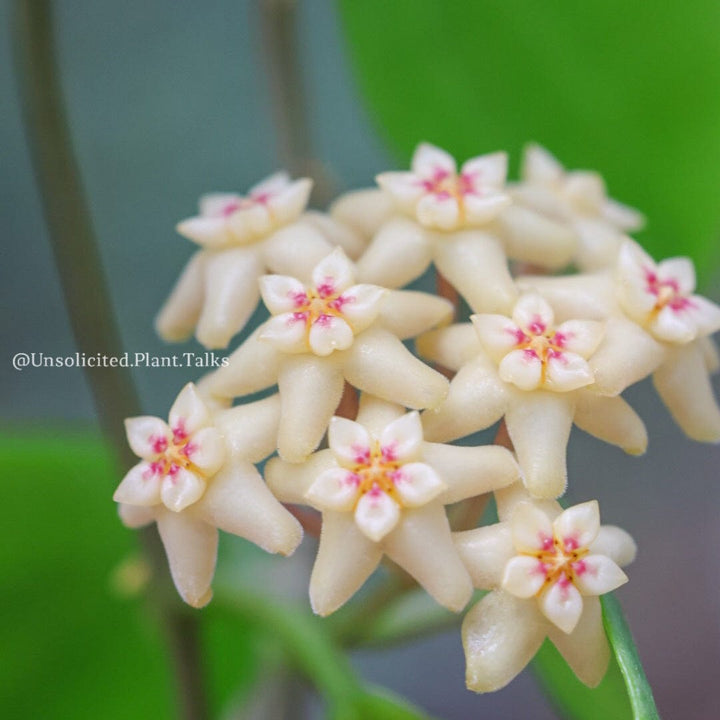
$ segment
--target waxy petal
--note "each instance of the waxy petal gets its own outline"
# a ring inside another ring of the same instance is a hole
[[[637,547],[632,537],[624,530],[616,526],[602,525],[597,536],[590,546],[591,553],[595,555],[603,555],[609,558],[619,566],[624,566],[629,564],[634,561],[637,551]]]
[[[290,312],[307,303],[306,287],[298,280],[292,277],[280,275],[266,275],[259,278],[261,297],[272,315]]]
[[[583,610],[583,602],[581,594],[573,584],[562,575],[560,579],[548,587],[538,598],[539,607],[544,616],[565,633],[571,633],[577,625]]]
[[[394,529],[400,518],[400,508],[396,502],[383,491],[371,490],[360,498],[355,511],[355,521],[362,532],[372,541],[378,542]]]
[[[541,334],[550,329],[553,324],[554,318],[554,313],[548,302],[541,296],[535,293],[526,293],[519,298],[513,310],[512,318],[517,325],[524,330],[533,334]]]
[[[312,271],[312,282],[316,289],[324,296],[342,292],[352,285],[354,281],[354,271],[352,263],[347,257],[342,249],[338,247],[318,263]]]
[[[565,510],[555,519],[553,526],[556,536],[564,543],[567,550],[573,550],[579,548],[587,548],[596,538],[600,528],[599,506],[596,499],[570,507]]]
[[[657,267],[651,257],[635,242],[628,239],[621,247],[618,257],[616,269],[616,278],[618,298],[625,312],[638,323],[643,324],[655,305],[657,297],[650,291],[648,284],[648,273],[657,273]]]
[[[604,323],[590,320],[569,320],[558,326],[555,331],[554,342],[568,352],[575,353],[585,358],[589,358],[598,347],[604,336]]]
[[[356,422],[340,417],[333,417],[330,422],[328,430],[328,443],[338,463],[344,468],[353,469],[358,465],[367,463],[370,458],[371,446],[371,437],[364,426]]]
[[[650,322],[649,329],[655,338],[662,341],[678,344],[686,344],[695,339],[697,332],[696,326],[690,309],[676,309],[669,305],[665,305]]]
[[[284,353],[304,353],[308,351],[307,322],[305,314],[288,312],[272,317],[261,326],[260,330],[259,339],[271,344],[278,350]]]
[[[145,506],[152,506],[161,502],[161,496],[160,492],[162,477],[148,462],[141,462],[133,467],[125,476],[113,495],[113,501],[130,505]]]
[[[720,306],[700,296],[694,295],[688,299],[692,305],[692,318],[697,330],[697,336],[700,338],[714,333],[720,330]]]
[[[201,428],[212,424],[211,416],[196,387],[193,383],[188,383],[182,390],[173,404],[169,413],[169,423],[171,431],[177,435],[182,432],[185,436],[191,435]]]
[[[251,187],[248,191],[248,197],[256,200],[259,196],[268,195],[273,195],[278,193],[287,188],[291,183],[291,176],[285,171],[278,171],[263,179]]]
[[[410,213],[414,212],[417,202],[423,197],[426,192],[422,181],[415,173],[409,172],[385,172],[376,176],[376,181],[381,189],[389,194],[393,199],[401,210]]]
[[[505,567],[502,580],[502,589],[519,598],[529,598],[534,596],[542,587],[546,579],[545,565],[537,558],[526,555],[520,555],[510,559]]]
[[[343,468],[331,468],[321,473],[307,491],[304,496],[313,506],[322,511],[349,511],[353,509],[358,495],[358,484],[359,478],[353,473]]]
[[[258,203],[254,203],[240,208],[228,216],[226,221],[234,241],[241,243],[253,242],[260,237],[269,233],[272,229],[274,224],[271,214],[266,206]]]
[[[457,199],[453,196],[448,194],[426,194],[418,203],[416,208],[417,218],[420,223],[427,227],[442,230],[452,230],[459,226],[461,218],[460,206]]]
[[[239,204],[243,199],[241,195],[234,193],[209,193],[201,196],[198,203],[200,215],[207,217],[224,217],[227,210]]]
[[[568,392],[591,384],[594,380],[594,376],[587,361],[579,355],[571,352],[563,352],[552,355],[548,360],[545,382],[545,388],[558,392]]]
[[[217,247],[225,245],[230,242],[231,236],[228,225],[227,218],[223,217],[199,217],[192,217],[182,221],[176,225],[176,231],[181,235],[204,247]]]
[[[476,588],[486,590],[497,589],[501,585],[505,567],[511,558],[515,556],[516,552],[512,542],[512,537],[509,523],[502,522],[489,526],[485,526],[462,532],[453,532],[453,539],[461,559],[470,574],[473,584]]]
[[[659,279],[663,281],[674,281],[677,285],[679,292],[683,295],[689,295],[695,290],[696,284],[696,278],[694,264],[689,258],[683,257],[677,257],[663,260],[657,264],[657,274]]]
[[[553,525],[547,514],[538,508],[531,502],[519,502],[515,508],[510,521],[513,543],[518,552],[533,553],[549,549],[553,542]]]
[[[311,350],[318,356],[327,356],[337,350],[345,350],[352,345],[355,337],[352,328],[341,318],[329,315],[322,315],[312,324],[308,336],[308,340]]]
[[[170,429],[166,423],[159,418],[150,415],[125,419],[125,426],[128,442],[132,450],[137,456],[148,460],[152,460],[163,454],[172,436]]]
[[[525,147],[523,156],[522,173],[522,179],[528,182],[545,185],[560,182],[564,176],[565,170],[561,163],[547,150],[538,144],[532,143]]]
[[[202,497],[206,487],[205,481],[194,473],[183,468],[179,468],[174,474],[167,475],[162,481],[161,492],[162,501],[166,507],[174,512],[180,512],[190,505],[194,503]]]
[[[356,334],[366,329],[375,321],[387,296],[388,292],[385,288],[369,284],[360,284],[349,287],[341,296],[340,312]]]
[[[313,184],[312,180],[305,178],[301,178],[281,189],[279,188],[266,200],[270,213],[276,224],[286,224],[297,218],[307,206]]]
[[[387,425],[383,430],[379,438],[382,452],[385,459],[402,463],[406,463],[420,458],[423,439],[422,427],[418,411],[406,414]]]
[[[537,354],[532,349],[517,349],[507,354],[499,364],[498,371],[500,378],[505,382],[513,384],[522,390],[529,391],[537,389],[542,383],[543,364]]]
[[[485,350],[495,362],[500,363],[504,357],[521,343],[529,339],[521,329],[508,317],[495,314],[479,314],[471,316],[472,323]]]
[[[494,219],[501,212],[511,204],[511,198],[507,195],[493,192],[482,196],[477,196],[470,194],[463,195],[463,210],[464,214],[463,219],[468,226],[482,225]]]
[[[192,435],[191,441],[186,447],[186,453],[191,462],[200,469],[206,478],[212,477],[218,471],[225,461],[227,453],[223,436],[214,426],[201,429]]]
[[[614,561],[604,555],[596,554],[589,554],[573,565],[573,569],[575,573],[575,585],[583,595],[592,596],[598,596],[613,591],[628,581],[627,577]]]
[[[403,465],[394,475],[395,489],[404,507],[419,507],[431,501],[443,492],[447,487],[440,478],[432,467],[424,463],[415,462]]]
[[[457,171],[457,166],[453,157],[448,153],[442,149],[429,143],[422,142],[418,145],[414,152],[411,163],[412,172],[424,178],[435,176],[440,173],[451,175],[455,175]]]
[[[507,174],[508,157],[506,152],[496,152],[469,159],[461,166],[461,175],[472,181],[475,186],[482,188],[489,186],[494,187],[502,187],[505,182]]]

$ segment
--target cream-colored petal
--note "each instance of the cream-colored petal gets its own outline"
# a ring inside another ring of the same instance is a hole
[[[602,554],[589,554],[573,565],[573,569],[575,573],[575,584],[581,593],[586,596],[598,596],[610,592],[628,581],[627,577],[614,561]]]
[[[690,438],[702,442],[720,442],[720,409],[715,399],[713,389],[705,367],[702,351],[697,342],[675,348],[668,351],[666,359],[653,375],[653,382],[658,393],[670,411],[675,421]]]
[[[344,319],[330,315],[322,315],[313,322],[308,333],[308,340],[311,350],[318,356],[325,357],[337,350],[344,350],[351,346],[355,337],[352,329]]]
[[[498,363],[519,344],[529,339],[521,329],[508,317],[495,314],[480,314],[471,316],[471,320],[483,347],[489,356]]]
[[[227,456],[227,451],[224,440],[220,432],[214,427],[207,427],[201,429],[192,435],[190,443],[185,447],[185,453],[192,463],[200,469],[206,478],[212,477],[218,471],[225,461]]]
[[[422,427],[418,411],[414,411],[406,414],[388,424],[383,430],[379,438],[381,448],[384,458],[401,463],[407,463],[420,459],[423,442]]]
[[[554,342],[569,352],[574,353],[588,359],[598,347],[604,336],[605,323],[586,320],[570,320],[558,325],[555,331]]]
[[[367,244],[367,237],[352,226],[345,223],[324,213],[316,211],[305,211],[301,217],[302,222],[308,223],[320,231],[327,240],[341,247],[350,259],[354,261],[362,254]]]
[[[536,293],[524,293],[518,300],[513,309],[512,316],[515,323],[521,328],[534,334],[541,334],[552,327],[554,320],[554,313],[549,303],[540,295]]]
[[[257,279],[263,270],[256,253],[252,250],[239,248],[208,254],[204,263],[205,283],[205,301],[198,323],[196,333],[197,339],[207,348],[225,348],[232,337],[243,328],[258,304],[259,294]]]
[[[559,162],[548,150],[536,143],[530,143],[524,148],[522,168],[522,179],[531,183],[537,183],[542,185],[555,183],[563,179],[565,172],[563,166]]]
[[[598,554],[606,556],[613,560],[617,565],[622,567],[629,564],[634,561],[637,551],[637,547],[632,537],[624,530],[616,526],[602,525],[595,539],[590,546],[590,551],[594,554]]]
[[[657,274],[660,280],[665,281],[674,281],[677,285],[679,292],[683,295],[689,295],[695,290],[696,282],[694,263],[688,257],[677,257],[663,260],[657,264]]]
[[[371,450],[371,437],[365,427],[359,423],[340,417],[332,417],[329,424],[328,433],[328,443],[338,463],[345,468],[352,469],[359,465],[369,461]]]
[[[455,233],[437,243],[435,263],[438,269],[466,300],[474,312],[507,314],[517,299],[517,291],[508,269],[506,256],[498,239],[475,229]]]
[[[335,467],[322,472],[308,489],[304,497],[316,508],[322,511],[331,511],[348,512],[354,508],[358,495],[358,487],[359,479],[357,475],[347,469]]]
[[[390,424],[405,414],[405,408],[395,403],[389,402],[365,393],[360,396],[356,422],[363,426],[368,432],[378,438],[380,437],[384,429]]]
[[[637,243],[628,239],[620,248],[616,269],[616,283],[618,300],[627,314],[638,323],[643,323],[655,305],[657,299],[655,294],[651,292],[648,281],[648,276],[657,272],[657,267],[652,259]]]
[[[179,468],[174,472],[170,473],[163,478],[161,485],[161,496],[163,504],[171,511],[178,513],[199,500],[202,496],[206,487],[205,480],[189,470]]]
[[[557,501],[551,499],[539,500],[533,497],[524,486],[522,482],[517,482],[494,492],[498,516],[501,522],[509,522],[517,507],[522,503],[530,503],[536,508],[544,513],[551,521],[561,513],[563,509]]]
[[[309,199],[313,184],[312,180],[305,178],[294,181],[282,189],[277,188],[275,193],[270,195],[267,202],[270,213],[275,223],[284,224],[291,222],[299,216],[305,208]]]
[[[393,200],[396,207],[405,212],[410,213],[414,212],[416,204],[426,192],[422,179],[416,174],[412,172],[385,172],[376,176],[375,180],[381,189]]]
[[[569,202],[575,211],[584,214],[596,215],[601,213],[607,198],[606,186],[603,179],[597,172],[580,170],[568,173],[562,188],[562,197]]]
[[[720,306],[700,296],[693,295],[688,298],[690,304],[688,308],[688,313],[691,317],[696,328],[697,334],[700,337],[712,334],[720,330]]]
[[[285,171],[278,171],[266,177],[248,189],[248,197],[255,199],[270,194],[276,194],[286,189],[291,183],[291,176]]]
[[[341,248],[337,247],[317,264],[313,270],[312,275],[313,285],[324,295],[328,295],[343,291],[352,285],[354,281],[354,272],[353,265]]]
[[[347,323],[351,326],[354,333],[356,334],[364,330],[374,322],[383,308],[390,293],[384,288],[369,284],[360,284],[349,287],[341,296],[340,312]]]
[[[512,536],[509,523],[499,523],[493,525],[481,527],[462,532],[453,533],[454,542],[463,563],[469,572],[474,586],[480,589],[488,590],[498,588],[502,581],[505,565],[516,553],[512,540]]]
[[[514,385],[524,391],[534,391],[543,384],[543,363],[533,349],[516,349],[504,356],[498,367],[498,374],[503,381]]]
[[[355,522],[366,537],[375,542],[379,542],[390,532],[394,529],[400,518],[400,507],[391,497],[379,488],[375,487],[361,497],[358,502],[354,514]]]
[[[510,524],[514,547],[520,552],[532,553],[549,549],[553,542],[553,525],[547,514],[532,501],[517,503],[510,520]]]
[[[642,230],[645,225],[645,218],[643,214],[637,210],[608,197],[602,207],[602,215],[604,219],[621,230],[628,232],[632,232]]]
[[[125,419],[125,425],[126,435],[131,449],[138,457],[150,460],[154,459],[164,452],[172,436],[170,429],[166,423],[159,418],[151,416],[141,416]]]
[[[545,565],[538,558],[527,555],[518,555],[510,559],[505,567],[501,585],[503,590],[519,598],[531,598],[541,589],[546,579]]]
[[[548,636],[581,681],[591,687],[597,686],[605,675],[610,659],[610,650],[606,635],[603,627],[601,606],[598,598],[593,597],[583,599],[583,611],[575,628],[571,634],[566,634],[551,624],[548,629]]]
[[[336,462],[330,449],[325,449],[313,454],[303,463],[288,463],[276,457],[268,461],[265,466],[264,472],[267,485],[274,495],[282,502],[297,504],[307,504],[306,494],[319,475],[331,468],[336,467]]]
[[[573,219],[573,226],[578,236],[578,245],[574,263],[582,272],[593,272],[603,270],[610,270],[616,266],[621,246],[629,238],[614,227],[603,220],[587,217]]]
[[[490,359],[481,355],[461,369],[450,384],[448,395],[445,401],[437,408],[423,413],[421,417],[426,440],[445,442],[463,437],[497,422],[505,413],[509,400],[505,385],[499,378],[495,367]]]
[[[193,383],[188,383],[178,395],[169,412],[169,424],[172,431],[177,434],[183,432],[186,436],[191,435],[201,428],[208,426],[212,421],[209,411],[196,387]]]
[[[264,303],[272,314],[276,315],[293,311],[307,302],[306,288],[297,278],[281,275],[266,275],[259,278],[260,293]]]
[[[338,609],[359,589],[376,568],[382,556],[382,550],[380,546],[366,537],[357,526],[351,513],[323,513],[323,521],[318,552],[310,580],[310,598],[313,611],[318,615],[326,616]]]
[[[220,247],[231,242],[232,238],[226,217],[212,217],[194,216],[177,223],[175,230],[181,235],[191,240],[201,246],[209,248]]]
[[[212,597],[211,583],[214,573],[216,563],[218,536],[216,528],[186,513],[178,513],[163,511],[158,515],[157,525],[168,559],[172,578],[177,589],[183,600],[191,606],[199,608],[207,604]]]
[[[421,356],[432,362],[436,362],[453,371],[457,372],[465,365],[471,362],[482,350],[477,333],[471,323],[458,323],[448,327],[426,333],[416,340],[416,349]]]
[[[578,354],[571,352],[561,352],[550,356],[547,363],[544,387],[555,392],[568,392],[592,384],[594,378],[587,360]]]
[[[512,440],[528,491],[537,498],[556,498],[564,492],[567,480],[566,451],[574,413],[574,400],[570,395],[537,391],[532,393],[519,393],[513,399],[505,415],[508,431]]]
[[[412,172],[423,177],[427,176],[431,177],[439,173],[443,173],[453,175],[457,172],[457,167],[454,158],[446,151],[436,146],[426,142],[418,144],[415,150],[412,158],[411,165]]]
[[[394,204],[385,192],[376,188],[348,192],[342,195],[331,204],[329,211],[332,218],[356,230],[365,238],[371,238],[390,217],[395,209]]]
[[[242,200],[242,196],[236,193],[210,193],[200,196],[198,204],[200,215],[205,216],[223,216],[228,208],[234,206]]]
[[[716,374],[720,369],[720,353],[716,344],[712,338],[708,337],[701,337],[696,341],[700,349],[707,369],[710,374]]]
[[[549,586],[538,598],[538,604],[542,613],[548,620],[565,633],[571,633],[578,623],[583,609],[583,600],[581,594],[573,584],[562,575],[560,579]]]
[[[611,397],[605,397],[591,391],[587,390],[576,395],[576,407],[574,422],[580,429],[606,442],[619,446],[628,454],[637,455],[643,454],[647,448],[648,437],[646,428],[642,420],[626,401],[619,396]]]
[[[475,157],[468,160],[461,166],[461,175],[478,187],[482,188],[487,186],[500,187],[504,185],[507,174],[508,157],[506,153],[501,151]]]
[[[412,338],[434,327],[447,324],[451,321],[454,311],[452,303],[444,298],[431,295],[423,292],[407,291],[389,291],[381,308],[379,324],[402,340]]]
[[[282,408],[278,433],[278,448],[280,456],[290,462],[302,462],[318,446],[339,403],[343,392],[343,379],[342,370],[334,356],[322,358],[311,355],[289,355],[283,363],[279,374],[278,385]]]
[[[545,186],[535,183],[521,183],[511,185],[509,189],[514,202],[520,204],[559,222],[572,223],[578,216],[558,192],[559,187]]]
[[[553,522],[553,528],[556,536],[564,543],[565,549],[569,551],[579,548],[587,548],[595,539],[599,531],[600,523],[599,507],[596,500],[591,500],[571,507],[563,511]]]
[[[273,346],[276,351],[286,354],[306,354],[310,349],[308,341],[307,322],[307,313],[300,313],[286,312],[271,318],[260,326],[259,339]]]
[[[121,520],[124,525],[129,528],[136,529],[146,526],[156,521],[157,508],[153,506],[140,506],[124,503],[120,503],[118,507],[118,513]]]
[[[215,413],[215,425],[223,435],[232,456],[244,459],[252,463],[258,463],[274,452],[276,446],[280,412],[280,396],[275,394],[256,402],[240,405]]]
[[[255,202],[244,205],[231,214],[226,218],[232,239],[236,243],[252,243],[272,230],[274,223],[268,207],[264,204]]]
[[[678,344],[687,344],[696,338],[697,329],[690,310],[679,310],[667,304],[653,318],[648,325],[649,330],[655,338],[661,341]]]
[[[299,523],[280,503],[272,494],[253,465],[248,462],[236,462],[216,475],[208,484],[207,490],[197,505],[197,511],[205,521],[224,531],[247,539],[268,552],[291,555],[302,540],[302,529]]]
[[[313,269],[322,259],[332,252],[334,246],[313,224],[299,220],[278,230],[262,243],[262,251],[265,265],[274,273],[294,277],[306,284],[310,283]]]
[[[201,312],[204,299],[204,284],[205,280],[204,267],[206,252],[197,252],[191,258],[183,270],[172,291],[160,310],[155,320],[155,328],[159,336],[167,342],[178,342],[183,341],[190,337],[196,326]]]
[[[384,544],[387,555],[416,579],[419,583],[438,603],[456,612],[462,609],[471,597],[472,585],[468,572],[463,565],[455,548],[445,512],[441,504],[436,501],[418,508],[404,510],[398,527],[386,538]]]
[[[492,192],[480,196],[466,193],[463,197],[463,217],[464,223],[468,226],[478,226],[487,224],[496,217],[512,203],[511,198],[505,194]]]
[[[446,378],[416,358],[397,338],[381,328],[372,328],[357,336],[351,349],[343,354],[344,371],[345,377],[349,383],[360,390],[409,408],[418,409],[437,406],[447,394],[448,382]]]
[[[418,462],[404,464],[394,475],[395,490],[404,507],[419,507],[438,497],[447,487],[430,465]]]
[[[539,649],[546,635],[547,625],[537,610],[535,601],[518,599],[503,591],[493,591],[484,597],[466,616],[462,625],[462,637],[466,660],[466,683],[468,688],[476,692],[491,692],[505,687],[523,670]]]
[[[132,468],[127,473],[114,493],[113,498],[114,502],[137,506],[152,506],[161,502],[160,492],[162,477],[158,472],[154,470],[150,463],[143,461]]]
[[[462,219],[460,206],[458,200],[453,195],[445,194],[428,193],[421,198],[417,204],[416,211],[416,217],[423,226],[440,230],[455,230],[461,223]]]
[[[504,448],[497,446],[470,447],[425,443],[423,447],[424,461],[436,470],[447,487],[440,500],[445,504],[453,503],[506,486],[519,480],[519,469],[511,453]]]
[[[417,222],[404,218],[392,218],[382,225],[357,263],[357,276],[360,280],[389,288],[397,288],[405,285],[422,275],[432,260],[432,247],[427,237],[427,233]]]

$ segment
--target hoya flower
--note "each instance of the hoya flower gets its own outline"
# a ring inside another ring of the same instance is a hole
[[[624,233],[642,229],[645,220],[639,212],[608,197],[604,181],[598,173],[587,171],[568,171],[544,148],[536,144],[529,144],[525,150],[522,171],[523,182],[512,189],[513,198],[521,204],[544,214],[550,218],[568,223],[578,235],[578,248],[573,262],[583,270],[595,270],[614,264],[621,243],[627,238]]]
[[[217,552],[218,529],[244,537],[270,552],[291,554],[300,542],[302,533],[299,523],[272,495],[254,466],[274,451],[280,407],[275,397],[211,414],[193,384],[188,384],[181,392],[170,410],[168,424],[159,418],[147,416],[127,419],[126,426],[129,444],[141,461],[127,473],[114,494],[114,500],[120,504],[120,514],[126,525],[134,528],[156,521],[167,554],[173,579],[180,595],[190,605],[200,607],[209,602]]]
[[[465,617],[462,630],[467,666],[467,688],[480,692],[494,691],[507,685],[530,661],[546,637],[553,642],[580,679],[591,687],[597,685],[605,674],[610,653],[602,622],[599,596],[611,591],[628,581],[620,567],[634,560],[636,546],[629,535],[618,528],[601,525],[597,501],[586,502],[563,511],[557,503],[536,503],[527,498],[513,504],[511,513],[501,514],[501,523],[455,534],[456,544],[477,588],[491,590]]]
[[[471,594],[470,578],[459,559],[443,506],[514,483],[519,473],[510,453],[501,447],[457,447],[424,442],[418,412],[404,413],[404,408],[364,395],[356,422],[334,416],[328,432],[329,449],[315,453],[304,464],[292,464],[273,458],[265,469],[269,486],[282,501],[310,505],[322,512],[323,521],[320,545],[310,584],[310,599],[315,612],[324,616],[334,611],[351,597],[377,567],[384,554],[411,574],[438,602],[456,611],[465,606]]]
[[[633,455],[645,452],[647,435],[642,421],[621,397],[604,397],[594,390],[590,361],[603,336],[603,322],[571,320],[555,325],[552,309],[540,295],[529,293],[522,296],[514,308],[512,318],[495,315],[473,315],[473,325],[463,324],[430,332],[418,340],[418,351],[425,357],[458,372],[451,382],[447,398],[441,405],[423,414],[423,425],[428,439],[444,442],[465,436],[492,425],[503,417],[514,445],[527,489],[535,497],[552,498],[563,494],[566,483],[566,448],[573,423],[598,438],[617,445]]]
[[[320,262],[312,271],[310,281],[282,276],[264,277],[262,283],[263,298],[274,316],[256,330],[230,357],[228,366],[220,369],[204,381],[205,390],[215,397],[230,398],[256,392],[277,383],[282,406],[278,445],[280,456],[292,462],[301,462],[317,447],[342,396],[345,381],[362,391],[416,409],[436,406],[447,392],[447,379],[415,357],[401,342],[449,319],[453,309],[449,301],[422,293],[405,291],[389,291],[376,286],[354,283],[354,267],[339,247]]]
[[[307,272],[339,242],[357,246],[357,240],[349,230],[341,228],[339,223],[318,213],[302,214],[311,191],[311,180],[305,179],[292,181],[286,173],[277,173],[251,189],[247,197],[231,194],[205,195],[200,201],[200,214],[179,223],[177,231],[203,248],[192,257],[156,319],[156,328],[161,337],[168,341],[183,341],[195,331],[197,339],[208,348],[225,348],[232,337],[243,328],[259,302],[258,278],[268,270],[275,272]]]

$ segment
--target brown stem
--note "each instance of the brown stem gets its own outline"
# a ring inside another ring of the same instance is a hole
[[[88,356],[120,357],[122,349],[77,164],[74,155],[57,70],[50,0],[16,0],[14,19],[14,60],[27,138],[67,310],[77,348]],[[205,697],[201,682],[197,619],[186,613],[172,592],[172,600],[165,600],[159,609],[168,634],[173,656],[183,719],[198,720],[207,717]],[[85,367],[84,371],[93,397],[100,426],[121,465],[127,467],[136,461],[125,440],[123,419],[140,413],[140,406],[130,373],[126,368]],[[169,597],[171,585],[163,548],[155,528],[142,532],[142,542],[161,590],[159,597]]]

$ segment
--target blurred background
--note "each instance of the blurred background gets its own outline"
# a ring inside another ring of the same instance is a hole
[[[300,101],[308,119],[308,145],[335,192],[370,186],[380,170],[406,167],[415,143],[425,139],[447,148],[460,159],[498,149],[509,150],[514,173],[525,141],[541,141],[569,168],[586,167],[602,171],[612,196],[641,209],[650,220],[640,239],[656,258],[687,253],[697,261],[704,295],[720,301],[720,44],[720,5],[710,0],[654,6],[638,2],[486,2],[302,0],[297,1],[297,53],[291,65],[304,90]],[[0,8],[0,135],[3,151],[0,191],[2,216],[0,414],[4,476],[0,519],[7,538],[0,546],[0,573],[3,578],[0,698],[10,717],[94,718],[171,717],[173,708],[165,645],[151,614],[122,579],[134,568],[135,539],[119,525],[110,497],[119,477],[98,439],[91,397],[80,370],[39,368],[14,371],[10,359],[18,351],[65,356],[75,351],[23,131],[12,61],[12,2]],[[125,350],[159,355],[173,352],[154,335],[152,320],[194,247],[174,233],[175,222],[194,213],[199,194],[214,190],[243,191],[286,161],[277,102],[271,90],[259,2],[229,2],[66,0],[54,8],[59,66],[75,148]],[[649,426],[650,446],[645,458],[631,458],[574,430],[569,453],[570,503],[598,497],[605,522],[628,528],[641,548],[629,582],[619,593],[663,717],[702,720],[716,716],[720,695],[716,680],[720,651],[719,472],[720,450],[686,440],[645,381],[625,394]],[[464,661],[457,631],[387,650],[357,652],[351,660],[367,680],[390,687],[438,718],[552,718],[557,716],[528,672],[493,696],[475,696],[464,689]],[[260,663],[251,630],[208,610],[203,632],[214,716],[232,718]],[[313,551],[310,541],[293,561],[262,560],[240,542],[223,537],[221,571],[264,577],[276,596],[304,596]],[[132,371],[146,412],[163,415],[192,370],[147,368]],[[193,340],[177,350],[202,350]],[[322,712],[310,699],[308,717]]]

